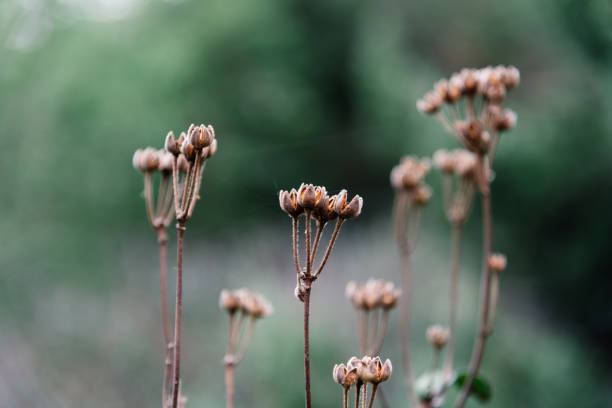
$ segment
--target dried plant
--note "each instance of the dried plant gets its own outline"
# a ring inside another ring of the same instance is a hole
[[[184,235],[186,222],[191,218],[197,201],[200,197],[199,193],[206,160],[213,156],[218,148],[213,127],[204,125],[196,126],[192,124],[186,134],[182,133],[176,140],[172,131],[168,133],[165,140],[165,149],[173,156],[172,165],[172,181],[174,197],[174,210],[177,223],[177,271],[173,349],[174,347],[172,386],[172,400],[171,407],[176,408],[178,403],[180,386],[180,359],[182,307],[182,264]],[[180,179],[181,167],[186,167],[185,175]]]
[[[324,187],[303,183],[298,190],[285,191],[281,190],[279,194],[280,207],[292,218],[292,242],[297,284],[295,290],[295,297],[304,304],[304,363],[306,407],[311,408],[310,364],[309,347],[309,315],[311,291],[313,282],[317,280],[326,264],[332,250],[339,231],[344,221],[358,216],[361,212],[363,201],[361,197],[357,195],[347,201],[347,190],[342,190],[336,195],[330,197]],[[316,268],[315,257],[324,229],[328,222],[336,219],[336,224],[324,254]],[[305,254],[301,263],[298,250],[299,220],[302,215],[305,220]],[[313,243],[312,236],[312,220],[316,222],[317,229]]]
[[[220,307],[228,313],[229,319],[229,332],[226,353],[224,358],[226,389],[226,404],[227,408],[234,408],[234,369],[244,356],[252,336],[255,323],[258,319],[265,317],[271,314],[273,310],[268,301],[260,295],[243,288],[231,291],[227,290],[221,291],[220,298]]]
[[[491,183],[493,174],[492,167],[501,134],[516,125],[516,115],[512,110],[502,108],[507,91],[517,86],[520,80],[519,70],[514,67],[497,66],[480,69],[464,69],[448,78],[438,81],[432,90],[417,102],[417,109],[423,113],[434,116],[441,124],[465,149],[451,152],[439,150],[433,156],[434,165],[443,172],[443,190],[444,212],[452,228],[451,265],[449,299],[449,329],[447,339],[449,349],[444,366],[443,385],[437,395],[429,395],[423,406],[440,406],[443,402],[444,391],[454,378],[453,364],[456,333],[456,314],[458,298],[458,279],[460,264],[461,230],[471,208],[475,192],[479,193],[482,206],[483,244],[483,271],[481,277],[481,289],[478,328],[471,360],[455,408],[463,407],[467,399],[481,364],[487,338],[492,331],[498,295],[498,275],[505,265],[505,258],[492,255]],[[402,209],[401,195],[397,194],[394,221],[402,266],[402,275],[406,276],[406,254],[411,252],[412,237],[408,234],[400,235],[408,224],[408,232],[416,233],[405,219],[409,217]],[[424,171],[418,171],[415,165],[402,164],[392,172],[392,183],[397,191],[409,191],[414,188],[414,181]],[[414,398],[410,369],[406,369],[406,382],[410,395]],[[416,401],[412,398],[412,404],[416,406]]]
[[[334,381],[341,385],[343,390],[343,408],[348,408],[348,394],[351,387],[355,386],[356,391],[355,396],[355,408],[359,408],[360,401],[363,401],[363,408],[366,407],[368,384],[372,384],[372,391],[369,403],[367,407],[372,408],[379,384],[389,379],[392,373],[392,364],[388,358],[383,364],[379,356],[375,357],[365,356],[363,358],[351,357],[346,364],[339,364],[334,365],[332,374]]]
[[[364,284],[358,284],[352,281],[347,284],[346,289],[346,296],[352,303],[357,313],[358,331],[358,337],[361,354],[368,355],[378,355],[382,346],[388,323],[390,311],[396,306],[401,295],[401,290],[395,288],[394,283],[375,279],[370,279]]]
[[[409,400],[412,406],[417,406],[417,400],[414,388],[410,362],[409,338],[410,330],[410,319],[411,256],[416,244],[419,228],[420,210],[428,201],[431,196],[431,189],[423,182],[430,168],[430,163],[428,159],[420,159],[412,156],[408,156],[403,158],[400,164],[394,167],[391,172],[391,183],[395,191],[393,215],[394,234],[399,253],[401,272],[401,287],[403,295],[400,307],[400,341],[405,383]]]
[[[160,286],[160,303],[164,342],[165,355],[164,368],[164,383],[162,399],[164,408],[167,404],[167,384],[170,373],[172,354],[172,344],[167,305],[167,229],[174,216],[173,193],[170,179],[172,175],[173,159],[172,155],[163,150],[157,150],[150,147],[143,149],[136,150],[133,156],[133,166],[144,173],[144,195],[147,217],[150,225],[157,233],[159,250]],[[155,173],[160,173],[156,203],[154,199],[153,177]]]

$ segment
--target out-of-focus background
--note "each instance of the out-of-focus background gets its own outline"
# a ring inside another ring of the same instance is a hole
[[[506,253],[510,263],[503,276],[499,319],[481,371],[493,386],[493,407],[600,407],[612,405],[612,315],[611,294],[612,164],[612,4],[608,0],[492,1],[325,1],[3,0],[0,4],[0,278],[0,407],[142,407],[159,405],[163,348],[160,328],[156,238],[146,221],[142,196],[142,176],[130,166],[133,150],[148,145],[160,147],[167,130],[183,131],[190,123],[213,123],[220,147],[206,169],[203,194],[186,233],[183,368],[188,407],[222,407],[224,399],[222,368],[227,322],[217,305],[220,289],[247,286],[263,293],[275,306],[276,314],[258,323],[251,347],[237,371],[238,407],[294,407],[303,404],[300,303],[293,298],[294,274],[290,261],[290,221],[278,208],[277,191],[306,181],[327,186],[332,193],[344,187],[365,197],[363,216],[346,224],[326,270],[314,289],[312,319],[313,396],[316,407],[340,406],[341,391],[331,378],[332,365],[358,353],[353,312],[343,293],[346,282],[374,276],[398,282],[398,264],[389,221],[392,196],[387,174],[403,154],[430,155],[436,148],[456,146],[435,121],[416,113],[415,102],[436,80],[464,67],[514,63],[521,71],[521,86],[510,94],[507,104],[518,112],[518,128],[503,137],[497,157],[493,197],[495,249]],[[435,196],[425,210],[415,261],[413,344],[416,371],[426,370],[430,355],[423,333],[429,323],[445,321],[449,234],[441,209],[438,174],[427,177]],[[480,253],[480,210],[477,204],[467,226],[462,273],[458,366],[467,366],[475,325]],[[393,407],[405,406],[395,312],[381,356],[393,359],[397,370],[385,388]],[[172,230],[169,263],[175,262]]]

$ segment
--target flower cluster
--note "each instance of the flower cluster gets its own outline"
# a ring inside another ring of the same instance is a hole
[[[349,282],[346,287],[346,296],[353,304],[355,308],[365,310],[371,310],[377,308],[391,309],[395,307],[401,295],[401,289],[396,289],[394,283],[385,281],[378,279],[370,279],[364,284],[358,284],[353,281]]]
[[[196,126],[192,124],[186,132],[182,132],[177,140],[172,131],[167,134],[165,141],[165,150],[173,156],[172,164],[174,197],[174,205],[177,220],[181,226],[191,217],[196,202],[199,198],[199,193],[205,161],[214,155],[217,150],[217,142],[213,127],[204,125]],[[178,175],[183,169],[186,174],[181,182]]]
[[[310,289],[312,282],[318,278],[328,259],[340,228],[344,221],[359,216],[363,205],[363,200],[358,194],[349,200],[347,191],[343,189],[338,194],[329,196],[325,187],[302,183],[298,190],[294,189],[287,191],[282,189],[279,193],[279,202],[281,209],[293,219],[293,258],[297,275],[297,285],[295,289],[295,295],[300,301],[304,301],[305,292]],[[326,250],[317,268],[313,268],[317,249],[325,226],[330,220],[337,220],[336,224]],[[304,262],[300,263],[298,252],[298,242],[299,218],[303,215],[305,219],[306,245],[306,252]],[[317,231],[313,241],[311,237],[311,223],[313,219],[317,222]]]
[[[356,401],[355,406],[359,406],[359,401],[363,393],[364,407],[367,397],[367,385],[372,384],[373,388],[369,404],[372,408],[376,392],[379,384],[389,379],[392,373],[392,365],[390,360],[388,359],[383,363],[379,356],[375,357],[365,356],[363,358],[351,357],[346,364],[343,363],[334,365],[332,376],[335,382],[342,386],[344,393],[344,407],[348,407],[347,394],[349,389],[355,385],[357,388]],[[363,392],[360,391],[363,386]]]
[[[329,196],[325,187],[302,183],[298,190],[292,189],[289,191],[281,190],[279,194],[279,201],[281,209],[294,218],[309,212],[316,221],[322,224],[335,219],[338,217],[345,219],[355,218],[360,214],[363,203],[362,198],[357,195],[347,202],[347,190],[342,190],[337,195]]]
[[[417,109],[423,113],[435,115],[447,131],[453,134],[462,144],[467,149],[481,155],[489,153],[496,148],[497,140],[499,133],[513,128],[516,123],[516,115],[512,110],[500,108],[508,91],[520,83],[520,74],[517,68],[510,66],[498,66],[479,69],[464,69],[447,79],[440,80],[434,85],[434,89],[430,91],[422,98],[417,101]],[[461,116],[458,109],[458,103],[463,97],[465,101],[465,115]],[[442,107],[446,104],[453,120],[447,119],[443,112]],[[480,112],[477,112],[475,102],[477,98],[481,99]]]
[[[229,314],[233,314],[237,312],[242,312],[243,314],[253,318],[257,318],[266,317],[272,313],[273,309],[271,305],[264,297],[259,294],[254,293],[244,288],[234,290],[229,290],[225,289],[221,291],[219,300],[220,308],[227,311]]]

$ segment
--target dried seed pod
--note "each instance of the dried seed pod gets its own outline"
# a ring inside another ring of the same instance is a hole
[[[383,365],[382,360],[378,356],[369,360],[366,364],[366,369],[362,373],[361,378],[363,382],[370,382],[368,383],[378,384],[385,381],[390,378],[392,371],[392,367],[391,362],[388,358]]]
[[[196,154],[196,150],[194,146],[192,145],[188,139],[185,139],[181,145],[181,152],[184,156],[188,162],[194,162]]]
[[[172,131],[170,131],[167,135],[165,141],[164,146],[167,152],[168,152],[176,156],[180,153],[180,148],[183,140],[179,136],[179,140],[176,140]],[[183,134],[180,135],[182,136],[184,140],[184,138]]]
[[[382,292],[381,303],[382,307],[386,309],[390,309],[395,307],[402,293],[401,289],[395,289],[393,282],[387,282],[384,287]]]
[[[337,196],[328,197],[326,194],[325,196],[318,200],[312,213],[313,217],[317,220],[322,224],[332,220],[336,219],[338,215],[334,211],[334,207]]]
[[[134,153],[133,155],[132,162],[133,167],[137,170],[142,170],[141,165],[141,159],[143,152],[143,150],[141,149],[137,149]]]
[[[203,125],[197,126],[191,125],[188,134],[190,142],[195,148],[199,150],[208,147],[212,142],[214,138],[214,132],[210,134],[208,126]]]
[[[335,364],[333,370],[332,374],[334,381],[341,385],[343,388],[348,389],[357,383],[358,377],[356,369],[348,370],[344,364]]]
[[[303,209],[298,202],[297,198],[298,194],[296,190],[293,189],[290,191],[281,190],[279,193],[279,202],[281,209],[294,218],[298,216],[303,213]]]
[[[157,171],[159,163],[159,158],[157,150],[150,147],[145,148],[139,156],[140,160],[140,169],[143,171]]]
[[[416,106],[418,110],[422,113],[427,114],[433,114],[439,111],[439,110],[442,105],[443,100],[437,92],[428,92],[423,98],[418,100]]]
[[[428,173],[430,168],[430,164],[429,160],[425,158],[421,159],[413,156],[406,156],[401,160],[399,165],[395,166],[392,170],[390,175],[391,185],[397,190],[410,190],[416,187],[424,178]]]
[[[507,265],[507,259],[505,255],[498,253],[494,254],[491,254],[488,259],[488,265],[491,270],[498,273],[504,271]]]
[[[214,138],[210,145],[202,149],[202,160],[206,160],[213,156],[216,153],[217,149],[217,140],[215,139]]]
[[[454,163],[455,172],[459,177],[468,178],[474,177],[474,173],[477,162],[477,158],[475,154],[467,150],[463,149],[455,149],[452,154]]]
[[[449,328],[438,325],[433,325],[427,328],[426,337],[428,341],[434,348],[439,349],[443,348],[447,343],[449,339],[450,333]]]
[[[314,184],[308,184],[302,183],[297,193],[297,199],[300,206],[306,210],[312,210],[316,203],[316,190]]]
[[[234,294],[234,292],[226,289],[223,289],[220,294],[219,302],[220,308],[225,310],[231,314],[236,312],[240,307],[240,302],[238,298]]]
[[[502,81],[507,89],[515,88],[520,82],[520,72],[515,66],[509,66],[505,68],[502,78]]]
[[[360,215],[363,204],[363,199],[359,195],[355,195],[351,200],[351,201],[347,203],[347,191],[343,189],[336,197],[334,204],[334,211],[340,218],[344,219],[348,219],[355,218]]]
[[[510,109],[505,109],[498,114],[499,115],[492,116],[492,120],[494,128],[500,132],[508,130],[516,126],[517,117],[516,113]]]
[[[476,70],[472,69],[462,69],[460,73],[463,82],[463,86],[462,90],[463,94],[468,95],[474,95],[477,90],[477,84],[478,86]]]

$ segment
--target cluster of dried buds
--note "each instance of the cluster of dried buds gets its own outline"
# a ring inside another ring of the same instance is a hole
[[[388,359],[383,363],[379,356],[375,357],[364,356],[363,358],[351,357],[346,364],[335,364],[332,375],[335,382],[342,386],[344,395],[343,404],[344,408],[348,407],[348,392],[351,387],[356,386],[356,398],[355,405],[357,408],[362,397],[363,398],[364,407],[367,399],[367,385],[372,383],[373,387],[368,407],[372,407],[376,393],[379,384],[389,379],[392,373],[392,365],[390,360]]]
[[[412,202],[417,206],[421,206],[427,203],[431,196],[431,190],[429,186],[423,182],[430,169],[430,161],[426,158],[419,158],[412,156],[407,156],[401,159],[399,164],[393,167],[390,177],[392,187],[397,191],[403,191],[409,193]]]
[[[271,304],[261,295],[250,291],[244,288],[234,290],[222,290],[220,294],[219,304],[221,309],[226,311],[229,316],[229,333],[226,354],[224,360],[225,365],[236,365],[242,359],[245,354],[253,332],[255,321],[261,318],[269,316],[273,311]],[[245,323],[247,326],[244,330]],[[248,323],[244,322],[248,319]]]
[[[296,297],[303,302],[305,291],[310,289],[312,282],[318,278],[327,261],[341,226],[345,220],[355,218],[361,213],[363,202],[362,198],[356,194],[350,201],[346,190],[341,190],[338,194],[329,196],[325,187],[302,183],[298,190],[293,189],[289,191],[281,190],[279,194],[279,201],[281,209],[291,217],[293,222],[293,255],[297,276],[297,285],[295,291]],[[337,220],[333,233],[318,267],[314,268],[316,251],[319,245],[323,230],[327,223],[333,220]],[[306,249],[304,261],[300,263],[298,252],[299,219],[303,215],[305,219]],[[317,230],[313,241],[311,235],[311,222],[314,218],[316,222]]]
[[[177,220],[181,226],[191,217],[196,202],[199,198],[199,192],[202,180],[202,174],[206,160],[213,156],[218,148],[213,127],[204,125],[196,126],[192,124],[186,132],[181,133],[177,140],[172,131],[167,134],[165,141],[165,149],[173,156],[172,165],[174,196],[174,205]],[[183,171],[187,174],[180,180],[179,174]]]
[[[383,343],[387,328],[390,310],[396,306],[401,295],[401,290],[396,288],[392,282],[386,282],[382,280],[374,279],[370,279],[364,284],[359,284],[352,281],[347,284],[346,289],[346,295],[356,309],[358,326],[357,329],[360,348],[363,354],[372,355],[376,355],[379,353]]]
[[[174,208],[172,204],[173,192],[169,183],[173,167],[173,160],[172,155],[163,150],[157,150],[151,147],[143,149],[137,149],[134,153],[132,161],[134,168],[144,173],[144,194],[147,217],[150,224],[155,230],[166,229],[174,216]],[[155,173],[160,173],[159,184],[157,188],[157,201],[154,200],[153,177]],[[179,171],[185,172],[187,168],[187,163],[183,160],[179,165]]]
[[[437,82],[433,90],[428,92],[423,98],[417,101],[417,109],[423,113],[435,115],[447,131],[454,135],[462,144],[465,148],[480,155],[492,154],[498,142],[499,133],[510,129],[516,125],[516,115],[512,110],[501,108],[508,90],[517,86],[520,81],[520,74],[517,68],[510,66],[498,66],[479,69],[464,69],[452,75],[448,80],[444,79]],[[460,115],[458,107],[460,100],[464,100],[464,115]],[[445,104],[449,109],[452,121],[448,119],[442,108]]]
[[[453,224],[460,224],[464,222],[468,215],[472,206],[475,193],[476,172],[478,171],[478,159],[477,155],[465,149],[457,149],[450,151],[443,149],[438,149],[433,156],[433,161],[434,167],[438,168],[442,173],[442,193],[446,218]]]

